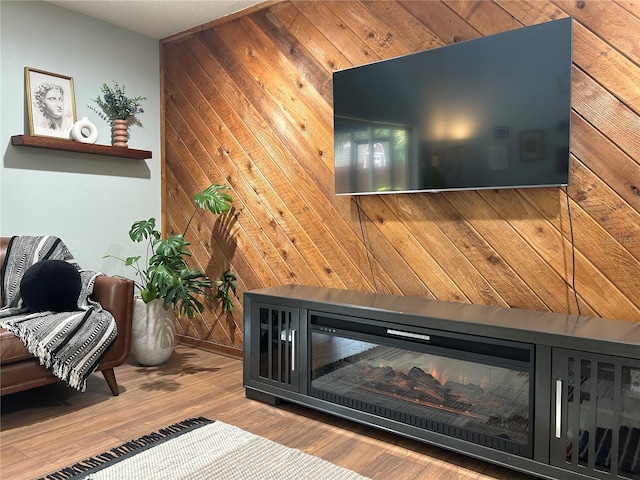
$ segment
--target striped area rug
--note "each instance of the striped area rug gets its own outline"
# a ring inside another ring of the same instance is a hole
[[[127,443],[41,478],[40,480],[127,480],[131,479],[150,480],[164,479],[169,480],[209,480],[213,479],[238,480],[248,479],[263,480],[368,480],[352,471],[294,449],[286,447],[228,424],[200,417],[186,420]]]

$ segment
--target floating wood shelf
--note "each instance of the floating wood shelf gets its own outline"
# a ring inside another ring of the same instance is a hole
[[[138,159],[147,159],[152,157],[152,152],[150,151],[104,145],[88,144],[71,140],[25,135],[15,135],[11,137],[11,144],[15,146],[23,146],[77,152],[89,154]]]

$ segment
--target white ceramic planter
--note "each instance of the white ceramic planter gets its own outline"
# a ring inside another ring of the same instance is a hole
[[[146,304],[140,298],[136,298],[134,305],[131,345],[131,351],[135,360],[143,366],[155,366],[166,362],[172,354],[175,341],[175,317],[172,311],[163,309],[161,301],[156,299]]]

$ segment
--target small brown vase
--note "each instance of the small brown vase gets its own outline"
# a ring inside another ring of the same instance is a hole
[[[116,147],[121,147],[128,148],[128,129],[127,120],[121,120],[117,119],[113,120],[112,131],[112,145]]]

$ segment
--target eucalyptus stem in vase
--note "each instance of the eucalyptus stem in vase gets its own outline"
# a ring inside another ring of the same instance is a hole
[[[100,118],[108,123],[112,128],[112,145],[120,147],[128,147],[128,127],[133,124],[138,125],[142,125],[135,115],[145,112],[141,106],[141,102],[148,99],[142,96],[130,97],[126,97],[125,86],[114,81],[112,87],[103,82],[101,89],[102,95],[92,99],[100,108],[100,110],[89,104],[89,108],[97,113]]]

